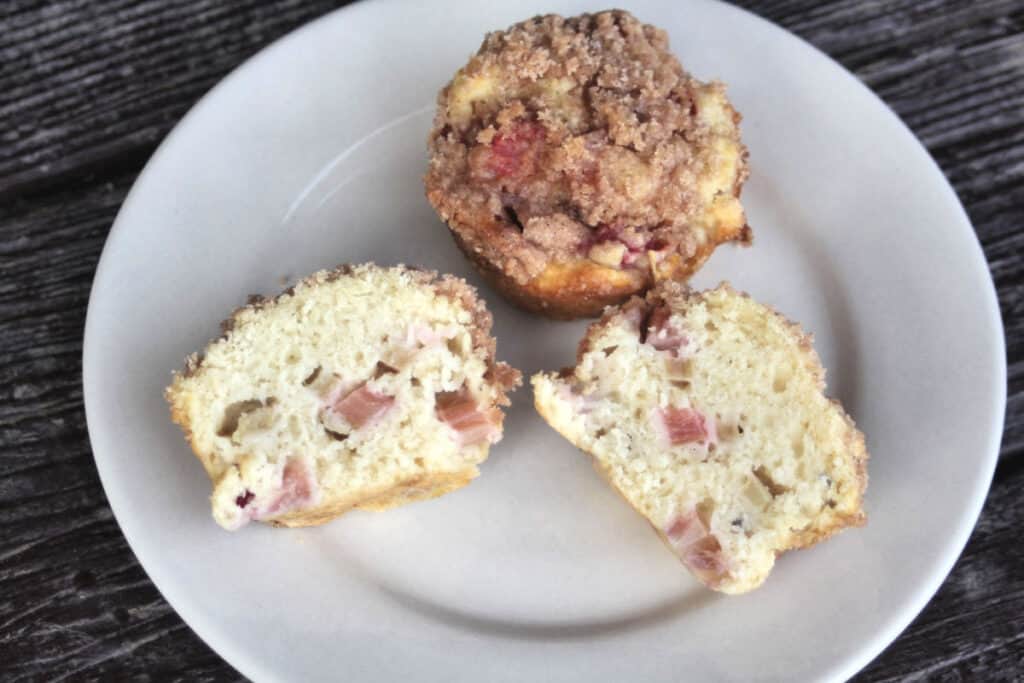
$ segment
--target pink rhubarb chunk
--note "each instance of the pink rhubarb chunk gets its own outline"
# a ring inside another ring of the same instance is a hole
[[[677,516],[666,530],[666,534],[672,546],[678,550],[685,550],[707,535],[707,530],[695,511]]]
[[[281,481],[266,495],[259,498],[250,490],[246,488],[235,500],[235,505],[241,509],[240,515],[232,528],[237,529],[253,520],[264,520],[276,517],[295,510],[311,507],[318,502],[319,491],[315,473],[309,468],[304,459],[296,457],[289,457],[281,470]]]
[[[504,133],[495,136],[491,143],[491,154],[487,163],[488,170],[496,176],[501,177],[518,174],[531,153],[536,142],[543,139],[546,130],[540,124],[528,122],[519,122]]]
[[[682,348],[688,344],[688,338],[670,321],[671,311],[667,306],[661,306],[653,310],[648,320],[648,325],[646,333],[646,342],[659,351],[668,351],[678,356]]]
[[[365,382],[339,400],[335,400],[331,406],[330,410],[345,418],[353,428],[358,429],[375,422],[396,402],[394,397],[378,393],[369,388]]]
[[[678,408],[671,407],[657,410],[657,418],[660,422],[661,429],[671,445],[676,445],[688,443],[701,443],[709,444],[717,442],[717,432],[713,418],[708,418],[699,411],[692,408]]]
[[[721,580],[728,572],[728,567],[722,552],[721,544],[712,534],[703,538],[688,548],[683,558],[683,562],[704,582],[713,585]]]
[[[594,244],[607,243],[619,243],[625,247],[619,266],[632,266],[643,257],[645,253],[654,253],[654,258],[659,261],[665,257],[669,246],[667,242],[660,238],[649,238],[620,223],[609,224],[605,223],[599,225],[586,245],[587,249]]]
[[[710,534],[694,508],[674,518],[666,528],[665,533],[671,546],[682,561],[699,580],[712,587],[716,586],[729,574],[729,565],[723,553],[720,543],[714,535]]]
[[[266,509],[261,512],[260,518],[267,518],[283,514],[293,510],[309,507],[316,500],[317,486],[315,475],[301,458],[290,457],[283,468],[281,485],[279,491]]]
[[[437,394],[435,411],[439,420],[447,424],[453,431],[453,435],[461,447],[485,441],[495,442],[501,434],[491,415],[480,410],[477,402],[464,390],[457,392],[444,392]]]

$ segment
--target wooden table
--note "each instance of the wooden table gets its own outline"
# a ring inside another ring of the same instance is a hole
[[[97,478],[83,415],[80,357],[87,299],[97,260],[117,209],[153,149],[196,100],[239,63],[276,38],[343,3],[319,0],[213,2],[209,0],[146,1],[12,0],[0,7],[0,529],[0,679],[227,680],[241,677],[193,634],[154,588],[121,535]],[[1006,328],[1009,366],[1009,403],[1001,459],[981,519],[957,565],[933,601],[899,638],[855,680],[1024,680],[1024,478],[1024,66],[1024,2],[1020,0],[897,0],[769,0],[741,3],[812,42],[854,72],[903,118],[935,157],[963,201],[985,250],[998,290]]]

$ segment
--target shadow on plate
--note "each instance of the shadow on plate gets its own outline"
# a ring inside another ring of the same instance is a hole
[[[426,618],[442,622],[454,627],[490,636],[520,640],[583,640],[616,634],[622,631],[655,626],[679,619],[688,613],[701,609],[716,601],[723,599],[721,595],[708,590],[688,594],[666,603],[654,606],[632,614],[592,621],[511,621],[482,616],[444,606],[423,598],[382,586],[378,586],[380,591],[404,607]]]

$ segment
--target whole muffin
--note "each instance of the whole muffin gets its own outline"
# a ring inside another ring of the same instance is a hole
[[[738,195],[747,176],[746,151],[739,138],[739,114],[730,106],[721,83],[703,83],[691,77],[669,51],[667,34],[621,10],[572,17],[539,16],[487,36],[478,52],[441,92],[429,145],[431,160],[425,181],[428,199],[449,227],[458,245],[491,283],[518,306],[559,319],[598,315],[606,305],[619,303],[665,279],[688,279],[722,242],[752,239]]]

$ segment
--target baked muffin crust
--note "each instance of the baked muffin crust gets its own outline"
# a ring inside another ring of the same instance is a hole
[[[540,16],[488,35],[478,51],[439,94],[437,112],[429,142],[431,160],[425,182],[428,198],[476,266],[516,304],[557,318],[596,315],[607,304],[617,303],[663,279],[685,279],[699,268],[720,242],[751,240],[739,194],[747,174],[746,151],[739,139],[739,116],[725,97],[723,84],[700,82],[689,75],[670,52],[666,33],[619,10],[565,19],[556,15]]]

